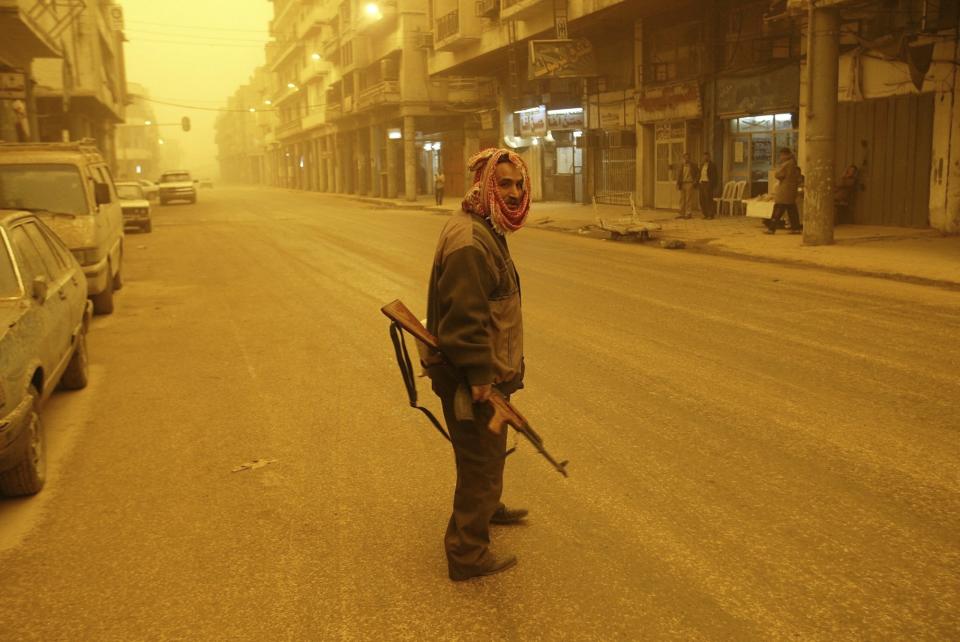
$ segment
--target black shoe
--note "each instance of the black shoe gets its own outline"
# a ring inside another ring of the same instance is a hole
[[[490,522],[491,524],[508,525],[520,523],[528,514],[528,510],[523,508],[515,509],[509,509],[502,505],[501,508],[497,510],[491,518]]]
[[[775,228],[769,227],[767,229],[763,231],[764,234],[773,235],[775,234]]]
[[[507,570],[516,565],[518,560],[516,556],[510,555],[500,558],[490,555],[487,563],[480,567],[469,571],[455,571],[449,568],[449,576],[452,581],[464,581],[478,577],[490,576]]]
[[[791,228],[789,232],[791,234],[801,234],[802,232],[802,228]]]

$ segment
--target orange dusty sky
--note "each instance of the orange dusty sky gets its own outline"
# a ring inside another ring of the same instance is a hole
[[[227,98],[240,85],[248,81],[255,67],[264,62],[263,46],[268,38],[268,23],[272,16],[273,4],[267,0],[122,0],[126,38],[125,49],[127,81],[145,86],[154,100],[184,105],[203,109],[192,109],[154,104],[159,123],[178,122],[184,114],[192,119],[192,132],[184,133],[177,127],[165,127],[160,131],[165,140],[178,139],[184,152],[184,166],[199,176],[215,176],[217,172],[214,134],[215,108],[224,106]]]

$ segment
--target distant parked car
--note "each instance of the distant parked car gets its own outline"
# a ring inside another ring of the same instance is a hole
[[[26,210],[37,214],[52,228],[71,251],[83,267],[87,282],[87,291],[93,302],[95,314],[110,314],[114,308],[114,291],[122,288],[123,230],[122,211],[109,168],[90,138],[79,142],[59,143],[0,143],[0,209]]]
[[[143,190],[145,197],[151,202],[159,200],[159,188],[157,184],[147,179],[139,179],[138,182]]]
[[[159,183],[159,201],[161,205],[165,205],[170,202],[176,200],[186,200],[192,203],[197,203],[197,190],[196,185],[188,172],[184,170],[168,171],[161,175]]]
[[[213,188],[213,183],[212,179],[207,178],[203,178],[198,181],[199,187],[204,188]]]
[[[136,182],[117,182],[116,187],[117,193],[120,200],[125,226],[139,227],[144,232],[148,233],[152,231],[151,205],[146,198],[140,185]]]
[[[15,496],[34,494],[42,488],[45,478],[45,442],[39,408],[58,386],[67,389],[79,389],[87,386],[88,374],[87,333],[92,313],[92,304],[87,298],[87,284],[83,269],[59,238],[36,216],[28,212],[0,210],[0,495]]]

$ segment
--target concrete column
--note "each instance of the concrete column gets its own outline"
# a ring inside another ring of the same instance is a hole
[[[415,117],[411,116],[403,116],[403,123],[404,188],[404,196],[407,201],[416,201],[417,170],[415,136]]]
[[[325,140],[327,161],[326,165],[327,177],[327,191],[333,193],[337,192],[336,169],[336,153],[333,135],[326,135]]]
[[[356,151],[354,162],[358,182],[357,193],[363,195],[370,195],[368,163],[368,156],[365,149],[364,140],[367,136],[366,131],[362,128],[358,128],[354,133],[354,143]]]
[[[338,133],[333,135],[334,145],[334,157],[335,189],[336,193],[345,193],[346,189],[344,173],[344,163],[346,159],[346,155],[342,147],[342,135]]]
[[[812,30],[811,45],[807,59],[808,84],[810,88],[809,104],[806,113],[806,166],[805,170],[803,244],[808,245],[832,244],[834,240],[834,220],[835,144],[837,109],[839,52],[839,13],[834,9],[815,8],[812,12],[812,24],[807,27]]]
[[[383,129],[379,126],[375,124],[371,124],[369,131],[369,157],[368,161],[370,181],[370,195],[377,197],[381,197],[380,170],[379,164],[380,152],[383,138]]]
[[[399,168],[397,163],[398,149],[398,143],[394,140],[388,140],[386,143],[386,161],[387,183],[387,189],[386,198],[397,198],[399,194],[400,174]]]

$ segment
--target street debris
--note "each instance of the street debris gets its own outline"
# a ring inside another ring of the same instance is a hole
[[[661,241],[660,246],[666,249],[683,249],[687,246],[684,241],[677,239],[666,239]]]
[[[257,469],[278,461],[277,459],[258,459],[244,463],[232,469],[231,472],[235,473],[247,470],[252,470]]]

